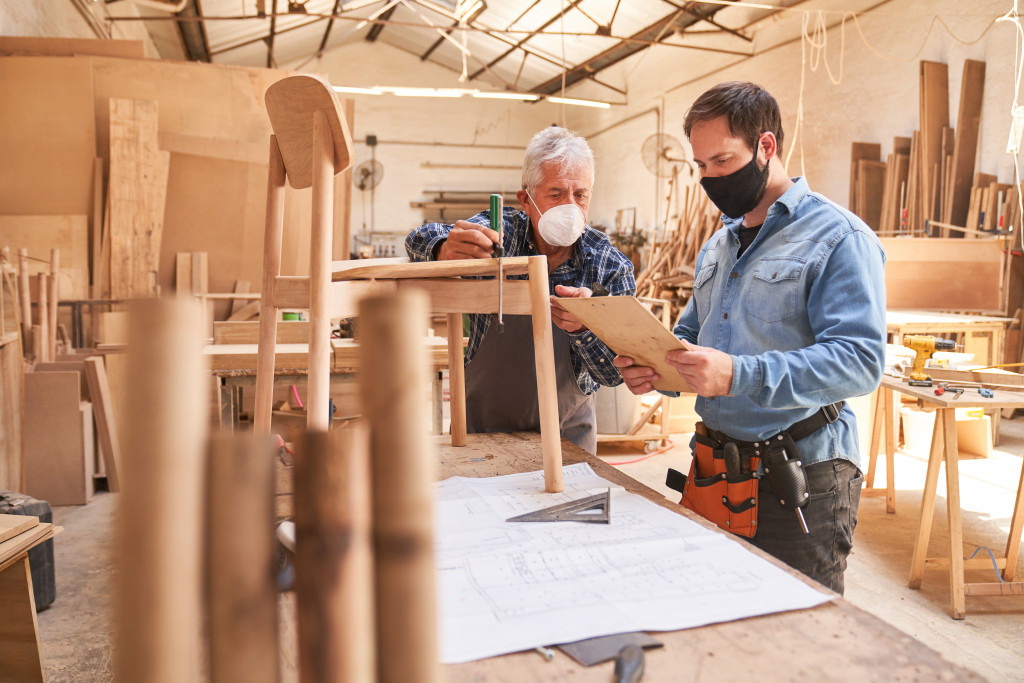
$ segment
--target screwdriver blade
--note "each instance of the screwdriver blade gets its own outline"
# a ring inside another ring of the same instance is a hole
[[[795,512],[796,512],[800,523],[805,534],[809,534],[809,530],[806,524],[805,519],[800,508],[795,508]]]

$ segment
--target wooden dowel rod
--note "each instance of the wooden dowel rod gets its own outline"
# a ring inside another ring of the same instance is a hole
[[[458,447],[467,446],[465,377],[462,314],[452,313],[447,315],[448,333],[449,381],[450,416],[452,445]]]
[[[300,680],[369,683],[375,680],[376,654],[375,644],[373,570],[371,543],[370,452],[368,428],[364,422],[358,421],[332,432],[319,431],[306,434],[297,450],[295,467],[296,583]]]
[[[51,248],[50,275],[50,279],[48,284],[49,290],[49,307],[46,313],[48,317],[49,331],[48,346],[48,355],[51,360],[56,358],[57,323],[58,313],[59,289],[60,256],[58,248]]]
[[[28,264],[28,254],[27,249],[22,248],[18,250],[19,264],[19,297],[21,309],[21,320],[23,339],[23,350],[28,351],[31,347],[32,324],[33,326],[29,279]]]
[[[118,528],[117,633],[117,681],[140,683],[176,683],[199,680],[199,638],[204,629],[201,614],[201,573],[203,464],[209,418],[208,395],[209,372],[200,353],[202,342],[202,312],[194,303],[171,300],[154,300],[136,305],[130,313],[126,402],[127,423]]]
[[[233,683],[239,681],[255,683],[276,683],[279,677],[276,566],[276,550],[273,531],[276,450],[274,441],[268,436],[237,435],[216,437],[211,441],[207,466],[207,499],[205,583],[210,640],[210,679],[212,683]]]
[[[333,139],[326,114],[322,111],[315,111],[314,116],[311,249],[310,254],[310,309],[307,412],[307,430],[328,430],[330,420],[329,410],[330,388],[330,293],[333,227],[334,176],[335,172]]]
[[[538,394],[539,413],[545,478],[545,491],[550,492],[561,492],[563,487],[562,456],[554,356],[547,265],[547,257],[538,256],[529,258],[529,272],[532,324]]]
[[[267,200],[265,222],[262,292],[266,294],[259,302],[259,328],[253,433],[269,436],[271,430],[271,421],[277,328],[277,312],[273,305],[273,296],[276,279],[280,273],[284,217],[285,185],[285,169],[283,160],[275,136],[270,136],[270,143]]]
[[[49,284],[50,276],[46,273],[38,273],[38,303],[37,310],[40,339],[40,348],[41,356],[37,356],[37,360],[47,362],[51,360],[49,353],[50,346],[49,345],[50,336],[49,331]]]
[[[392,297],[372,297],[362,301],[359,310],[362,339],[361,356],[363,406],[370,425],[373,498],[378,658],[378,680],[384,683],[434,683],[440,680],[438,661],[432,499],[437,457],[428,438],[429,415],[423,395],[428,379],[427,361],[422,341],[427,329],[427,296],[420,291],[404,291]]]

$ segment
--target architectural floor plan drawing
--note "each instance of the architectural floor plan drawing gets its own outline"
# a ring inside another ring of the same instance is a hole
[[[831,599],[728,538],[597,477],[586,463],[564,467],[565,491],[555,495],[542,493],[543,472],[534,472],[482,479],[455,477],[437,483],[437,525],[436,546],[442,662],[454,663],[607,634],[641,630],[666,631],[814,606]],[[573,522],[509,523],[506,518],[600,492],[611,487],[611,524],[585,524]]]

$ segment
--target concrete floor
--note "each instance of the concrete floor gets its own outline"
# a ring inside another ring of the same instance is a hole
[[[906,583],[919,514],[927,455],[901,449],[896,458],[897,514],[886,514],[882,497],[865,497],[861,501],[855,545],[846,576],[847,599],[941,652],[948,659],[972,670],[991,681],[1024,681],[1024,598],[968,598],[966,620],[955,621],[949,617],[949,581],[942,572],[927,572],[921,590],[909,590]],[[47,680],[51,683],[80,683],[111,680],[113,665],[110,603],[111,587],[116,579],[111,552],[111,524],[119,496],[104,492],[86,506],[55,508],[55,522],[65,528],[56,541],[57,601],[38,616]],[[989,458],[961,460],[961,480],[965,552],[967,556],[978,546],[987,546],[1001,556],[1024,456],[1024,417],[1002,421],[1000,445]],[[617,465],[626,473],[674,499],[679,497],[664,486],[665,469],[670,466],[685,471],[689,466],[688,435],[677,435],[674,445],[666,451],[637,462]],[[940,484],[931,549],[937,555],[947,540],[944,507],[944,487]],[[600,457],[618,464],[644,456],[638,445],[601,446]],[[995,581],[992,570],[972,573],[974,580]],[[1024,560],[1022,556],[1017,578],[1024,577]],[[880,680],[884,680],[885,662],[879,662]]]

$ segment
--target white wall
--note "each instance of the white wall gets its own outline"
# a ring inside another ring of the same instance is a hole
[[[1009,11],[1011,0],[892,0],[858,17],[866,39],[880,54],[905,61],[886,61],[870,50],[861,39],[852,19],[847,20],[843,53],[839,26],[827,32],[827,55],[836,79],[842,61],[842,81],[834,86],[821,63],[816,73],[807,68],[803,96],[804,123],[798,139],[794,140],[796,113],[800,101],[801,43],[798,39],[748,59],[661,47],[640,58],[633,58],[602,74],[603,81],[628,84],[628,105],[597,114],[578,115],[569,122],[587,135],[654,106],[664,112],[663,131],[680,139],[688,150],[681,123],[686,110],[699,95],[714,84],[729,80],[751,80],[764,86],[779,99],[786,137],[784,155],[796,144],[789,168],[791,175],[806,175],[812,187],[845,206],[848,201],[850,142],[881,142],[883,158],[892,151],[893,136],[909,137],[918,126],[919,60],[932,60],[949,64],[950,126],[956,126],[963,62],[968,58],[987,62],[977,171],[998,174],[1000,182],[1013,181],[1013,157],[1004,153],[1010,125],[1009,113],[1013,99],[1014,27],[1007,23],[992,24],[975,45],[960,45],[938,22],[929,30],[935,16],[941,17],[962,40],[975,41],[995,18]],[[667,185],[642,168],[639,149],[644,138],[655,131],[656,116],[651,114],[621,125],[607,133],[590,136],[598,161],[599,183],[591,210],[592,221],[612,225],[617,208],[637,206],[637,226],[649,227],[661,221]],[[768,25],[757,33],[758,49],[799,34],[802,13],[790,12],[776,25]],[[609,97],[592,84],[578,96]],[[840,14],[827,14],[829,22],[839,21]],[[844,10],[857,2],[846,0]]]

